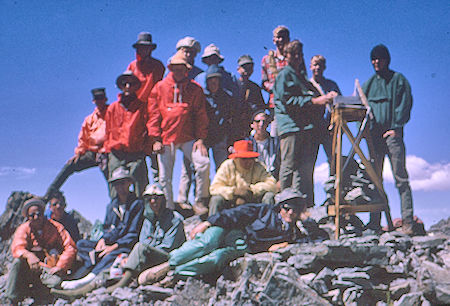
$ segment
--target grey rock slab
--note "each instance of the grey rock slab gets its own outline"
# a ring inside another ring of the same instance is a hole
[[[418,246],[422,248],[433,248],[438,246],[444,243],[448,238],[447,236],[439,234],[431,236],[416,236],[412,238],[412,241],[415,246]]]
[[[397,301],[395,301],[393,305],[396,306],[420,306],[421,304],[421,299],[422,293],[420,292],[413,292],[411,293],[405,294]]]

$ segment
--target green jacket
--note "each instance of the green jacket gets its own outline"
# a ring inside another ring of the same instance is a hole
[[[372,109],[374,116],[374,120],[372,123],[371,128],[384,132],[388,130],[403,128],[404,125],[409,121],[412,104],[411,86],[407,80],[401,73],[390,71],[390,78],[385,79],[376,74],[372,76],[369,80],[364,83],[362,88]]]
[[[313,87],[302,74],[299,78],[292,66],[288,65],[280,71],[275,81],[273,90],[274,94],[275,114],[279,136],[283,135],[287,133],[296,132],[307,130],[317,127],[321,119],[321,109],[317,105],[313,105],[311,99],[319,94],[314,91]]]

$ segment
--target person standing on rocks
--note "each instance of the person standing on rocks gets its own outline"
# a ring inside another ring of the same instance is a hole
[[[389,68],[391,57],[387,47],[381,44],[376,46],[371,50],[370,57],[375,73],[370,79],[363,84],[362,88],[367,98],[374,115],[370,125],[370,131],[375,149],[374,167],[381,179],[382,177],[383,165],[386,154],[390,161],[393,174],[401,199],[402,231],[409,235],[413,234],[413,205],[412,194],[406,167],[406,157],[405,146],[403,136],[404,127],[409,120],[413,101],[409,82],[401,73],[393,71]],[[371,213],[370,221],[366,227],[375,230],[380,230],[381,213]]]
[[[96,106],[94,112],[85,118],[80,132],[78,138],[78,145],[75,149],[75,155],[69,159],[50,185],[44,197],[45,201],[51,198],[54,192],[58,191],[70,175],[77,172],[94,167],[99,166],[106,180],[108,179],[107,158],[104,152],[103,146],[105,139],[105,126],[106,128],[105,116],[108,108],[107,99],[104,88],[96,88],[91,90],[93,97],[93,102]]]
[[[24,203],[22,210],[22,215],[28,220],[19,226],[15,232],[11,247],[11,251],[14,259],[8,276],[6,294],[11,303],[17,303],[30,293],[29,284],[32,283],[37,295],[45,295],[48,288],[57,287],[61,283],[62,277],[66,276],[66,271],[71,268],[72,263],[76,257],[77,249],[70,235],[61,224],[53,220],[47,220],[44,215],[45,203],[41,200],[37,198],[32,198]]]
[[[165,71],[165,68],[162,62],[152,57],[152,52],[157,48],[157,44],[152,42],[152,35],[147,32],[142,32],[138,34],[137,40],[133,45],[133,47],[136,51],[136,59],[129,64],[126,70],[131,71],[139,80],[141,84],[140,88],[135,92],[138,99],[147,103],[151,91],[156,83],[162,79]],[[156,183],[159,179],[159,169],[156,154],[152,153],[151,152],[150,157],[151,166],[150,167],[153,180]]]
[[[179,213],[166,207],[166,200],[162,188],[157,184],[147,186],[143,196],[145,204],[144,215],[144,220],[140,234],[139,242],[135,244],[126,261],[122,266],[124,273],[122,277],[118,283],[112,286],[107,288],[107,292],[113,292],[116,288],[127,286],[138,273],[167,261],[169,252],[176,248],[180,247],[186,240],[184,229],[183,218]]]
[[[190,234],[192,240],[187,241],[179,248],[172,251],[169,255],[169,261],[144,271],[138,278],[139,284],[150,284],[160,280],[170,271],[168,278],[161,283],[170,283],[175,280],[192,276],[199,276],[219,272],[231,261],[249,252],[253,253],[269,251],[274,251],[291,243],[309,242],[315,239],[321,239],[325,237],[315,237],[301,233],[296,223],[307,207],[302,194],[289,188],[276,195],[276,205],[270,204],[245,204],[231,209],[227,209],[209,217],[207,221],[200,223]],[[319,227],[310,218],[302,224],[308,232],[312,232]]]
[[[76,277],[84,277],[70,281],[65,281],[61,283],[61,288],[70,290],[61,290],[53,289],[52,293],[64,296],[76,296],[84,294],[94,289],[97,285],[95,279],[103,270],[110,268],[117,256],[122,253],[129,254],[133,246],[138,241],[138,235],[142,225],[142,217],[144,205],[142,200],[137,198],[135,194],[129,190],[130,186],[135,182],[127,169],[120,167],[114,171],[109,181],[117,191],[117,195],[107,207],[106,212],[105,220],[103,224],[103,236],[99,241],[85,240],[80,240],[77,244],[79,257],[83,260],[84,265],[80,270],[75,272]]]

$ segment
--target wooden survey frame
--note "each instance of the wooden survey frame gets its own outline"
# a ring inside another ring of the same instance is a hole
[[[330,173],[335,175],[335,203],[328,205],[328,216],[335,216],[335,239],[339,239],[340,229],[340,216],[347,214],[354,214],[358,212],[379,212],[384,211],[386,218],[389,230],[393,230],[393,227],[388,199],[384,190],[381,178],[377,173],[382,173],[380,169],[375,170],[370,160],[374,155],[374,147],[368,128],[368,124],[362,124],[357,136],[358,137],[354,137],[348,126],[348,122],[363,122],[372,116],[367,99],[361,88],[358,80],[356,78],[355,85],[364,106],[354,107],[348,107],[338,104],[333,107],[332,111],[331,124],[333,128],[332,147],[332,159],[330,167]],[[363,205],[353,205],[345,204],[341,194],[342,188],[343,161],[342,150],[342,141],[345,134],[352,145],[352,151],[358,155],[362,162],[368,175],[381,197],[383,203],[374,203]],[[369,152],[369,159],[365,156],[359,145],[362,138],[365,138]]]

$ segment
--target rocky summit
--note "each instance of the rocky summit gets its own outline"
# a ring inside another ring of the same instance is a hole
[[[248,254],[234,261],[219,275],[209,275],[205,278],[181,280],[167,288],[156,286],[138,286],[135,281],[129,287],[116,289],[112,294],[106,293],[105,288],[98,288],[83,298],[71,301],[60,299],[49,300],[47,304],[62,305],[259,305],[433,305],[450,305],[450,254],[449,231],[450,217],[432,226],[426,235],[410,237],[399,232],[391,232],[378,235],[364,232],[360,235],[350,234],[344,235],[338,240],[330,240],[318,243],[292,245],[271,253]],[[8,268],[11,258],[9,247],[14,230],[23,220],[20,214],[21,204],[33,195],[15,191],[8,200],[6,210],[0,218],[0,250],[1,254],[0,301],[3,301]],[[197,217],[191,217],[185,221],[187,232],[200,221]],[[89,233],[89,223],[80,216],[79,220],[83,227],[82,232]],[[22,305],[30,305],[34,302],[32,298],[27,298]],[[330,229],[331,224],[323,224],[324,228]]]

